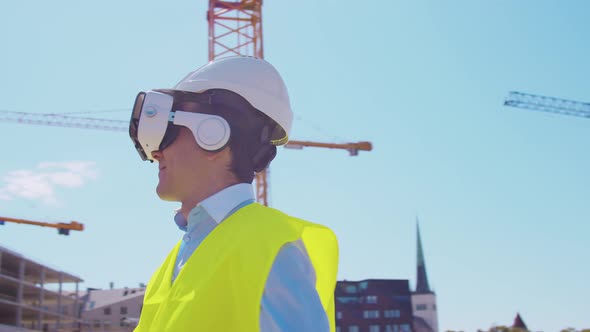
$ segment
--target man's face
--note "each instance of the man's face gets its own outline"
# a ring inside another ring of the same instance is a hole
[[[160,198],[167,201],[182,201],[186,199],[196,190],[199,185],[203,186],[204,179],[211,175],[215,163],[210,160],[210,154],[199,147],[196,142],[191,131],[185,127],[181,127],[177,137],[172,144],[161,151],[157,151],[152,153],[154,157],[159,163],[159,182],[156,190]]]

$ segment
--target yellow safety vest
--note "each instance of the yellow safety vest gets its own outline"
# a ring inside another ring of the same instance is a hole
[[[180,244],[178,243],[149,281],[145,294],[141,317],[136,332],[159,331],[212,331],[216,332],[235,331],[259,332],[260,305],[268,274],[279,251],[284,244],[302,239],[316,273],[316,288],[330,323],[331,332],[335,330],[334,296],[338,261],[338,250],[336,237],[332,231],[326,227],[291,217],[279,211],[254,203],[240,209],[216,227],[193,253],[172,284],[171,278]]]

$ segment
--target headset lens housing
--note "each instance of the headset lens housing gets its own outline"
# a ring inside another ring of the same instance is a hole
[[[147,156],[138,139],[138,129],[142,110],[145,98],[145,92],[140,92],[137,96],[134,105],[130,121],[129,130],[129,135],[133,142],[135,147],[139,154],[142,160],[147,160]]]

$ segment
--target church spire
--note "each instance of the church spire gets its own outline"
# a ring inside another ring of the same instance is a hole
[[[427,276],[424,256],[421,241],[418,218],[416,216],[417,238],[417,276],[416,293],[432,293],[429,287]]]

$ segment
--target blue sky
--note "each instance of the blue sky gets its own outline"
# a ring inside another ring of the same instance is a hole
[[[337,233],[341,250],[339,279],[393,278],[415,280],[415,221],[419,217],[430,282],[437,292],[440,328],[471,331],[497,324],[510,324],[518,311],[531,330],[554,331],[566,327],[590,327],[589,280],[590,185],[589,120],[585,119],[502,107],[502,102],[511,89],[589,102],[590,49],[587,42],[589,2],[580,1],[376,1],[369,4],[306,0],[297,2],[265,1],[263,11],[265,57],[285,76],[296,117],[292,138],[338,142],[368,140],[374,143],[374,151],[351,158],[343,151],[313,149],[280,151],[271,168],[272,205],[294,215],[327,225]],[[59,237],[54,230],[10,224],[0,228],[0,244],[86,279],[84,287],[133,286],[144,283],[181,235],[171,220],[177,204],[161,202],[156,195],[157,167],[139,159],[126,133],[0,123],[4,156],[0,162],[0,215],[50,221],[79,220],[88,228],[83,232]],[[206,1],[116,1],[86,2],[59,0],[49,2],[9,2],[1,10],[0,110],[48,113],[129,109],[138,90],[169,87],[207,61]],[[127,120],[127,111],[94,115]]]

